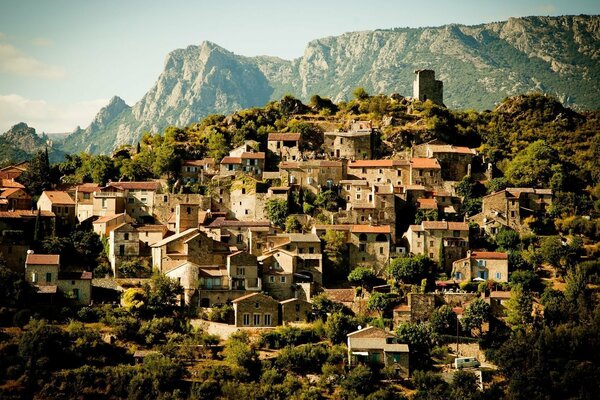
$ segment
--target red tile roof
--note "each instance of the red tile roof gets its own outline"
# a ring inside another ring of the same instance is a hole
[[[223,217],[218,217],[206,227],[209,228],[234,227],[270,227],[270,222],[266,221],[248,221],[228,220]]]
[[[432,151],[434,153],[452,153],[475,155],[475,150],[465,147],[449,145],[434,145],[430,144],[429,147]]]
[[[463,222],[458,222],[436,221],[423,221],[422,224],[423,228],[427,230],[459,230],[468,231],[469,227],[467,223]]]
[[[388,168],[405,165],[409,165],[409,162],[405,160],[359,160],[349,163],[348,168],[361,168],[366,167],[364,168],[375,167],[373,168],[382,167],[388,167]]]
[[[299,141],[302,134],[298,133],[269,133],[268,137],[268,141]]]
[[[251,152],[245,152],[241,154],[241,159],[265,159],[265,153],[263,152],[255,152],[257,153]]]
[[[26,260],[26,264],[31,265],[60,265],[60,255],[46,254],[28,254]]]
[[[107,185],[125,190],[143,190],[156,191],[160,186],[160,182],[155,181],[141,182],[127,181],[129,182],[112,182]]]
[[[26,187],[21,184],[17,182],[12,179],[0,179],[0,187],[9,188],[19,188],[23,189]]]
[[[33,217],[37,217],[39,211],[39,216],[44,217],[55,217],[55,214],[50,211],[32,210],[34,211],[28,210],[15,210],[13,211],[0,211],[0,218],[16,218]]]
[[[478,251],[470,253],[472,258],[487,259],[508,259],[508,253],[504,252],[493,252]]]
[[[86,183],[76,186],[76,188],[77,192],[90,193],[92,193],[99,190],[100,188],[101,187],[97,184],[93,183]]]
[[[441,167],[437,159],[433,158],[412,158],[410,162],[412,168],[421,169],[441,169]]]
[[[205,159],[196,160],[198,159],[192,160],[184,160],[182,164],[184,166],[199,166],[212,165],[216,164],[214,158],[203,158]]]
[[[221,164],[241,164],[241,162],[242,162],[240,157],[232,157],[226,156],[228,157],[223,157],[221,161]]]
[[[0,197],[4,198],[8,198],[15,194],[19,194],[26,197],[30,197],[23,189],[19,188],[6,188],[4,189],[0,189]]]
[[[436,199],[422,198],[418,199],[419,207],[419,208],[424,209],[437,209],[438,205]]]
[[[75,205],[75,201],[71,198],[67,192],[59,191],[45,191],[41,194],[46,196],[48,197],[52,204],[65,205]]]
[[[391,227],[388,225],[377,226],[365,225],[353,225],[352,228],[352,232],[355,233],[377,233],[390,234],[391,232]]]

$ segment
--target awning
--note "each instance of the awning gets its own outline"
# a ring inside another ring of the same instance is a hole
[[[369,353],[367,352],[359,351],[355,351],[357,352],[352,352],[353,355],[364,356],[369,356]]]

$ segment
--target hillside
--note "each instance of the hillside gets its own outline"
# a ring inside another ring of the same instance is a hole
[[[563,16],[512,18],[506,21],[474,26],[455,25],[421,28],[404,28],[349,33],[315,40],[309,43],[302,57],[290,61],[268,56],[246,57],[236,55],[210,42],[173,51],[166,58],[164,68],[155,85],[132,107],[111,101],[106,109],[113,109],[102,124],[93,123],[85,130],[78,129],[66,142],[65,149],[71,152],[89,150],[95,153],[107,153],[120,145],[138,142],[144,131],[160,132],[168,125],[183,127],[213,113],[226,114],[239,109],[263,105],[288,93],[306,101],[314,94],[329,97],[336,101],[349,100],[354,87],[363,87],[370,93],[412,95],[412,85],[415,69],[430,68],[436,70],[438,79],[444,80],[445,104],[450,108],[483,110],[492,108],[505,97],[535,91],[552,94],[564,104],[577,109],[598,109],[600,104],[597,94],[600,88],[600,16]]]
[[[52,141],[45,135],[39,136],[34,128],[30,127],[24,123],[19,123],[0,136],[0,164],[4,164],[10,162],[18,162],[30,159],[34,155],[40,150],[44,150],[47,146],[50,162],[54,163],[59,162],[64,160],[65,153],[55,148]]]

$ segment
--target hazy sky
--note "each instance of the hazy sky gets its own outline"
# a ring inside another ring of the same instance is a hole
[[[298,1],[170,0],[0,0],[0,133],[22,120],[42,132],[70,132],[78,125],[87,126],[98,110],[114,95],[119,95],[133,106],[152,85],[162,70],[164,58],[169,51],[207,40],[214,42],[237,54],[249,56],[270,55],[291,59],[301,56],[308,42],[313,39],[355,31],[382,28],[436,26],[450,23],[473,24],[504,20],[512,16],[584,14],[600,14],[600,0],[504,0],[500,1],[474,0],[455,1],[381,0],[302,0]]]

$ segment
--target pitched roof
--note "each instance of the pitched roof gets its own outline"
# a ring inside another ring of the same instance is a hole
[[[272,302],[278,303],[277,300],[276,300],[269,296],[261,293],[252,293],[237,298],[232,301],[232,303],[236,303],[257,297],[262,297],[269,300],[274,301]]]
[[[9,188],[19,188],[23,189],[26,187],[18,182],[17,182],[12,179],[0,179],[0,187]]]
[[[286,304],[294,302],[299,302],[310,303],[305,300],[304,300],[297,298],[291,298],[286,300],[280,301],[280,304]]]
[[[508,259],[508,253],[504,252],[493,252],[479,251],[475,251],[471,253],[471,258],[488,259]]]
[[[86,183],[76,186],[76,188],[77,192],[88,193],[92,193],[100,189],[100,185],[93,183]]]
[[[323,289],[327,297],[333,301],[337,302],[346,303],[352,303],[356,296],[356,291],[352,288],[347,288],[343,289]]]
[[[59,272],[58,279],[61,280],[92,280],[93,275],[92,272],[87,271],[84,271],[80,272]]]
[[[31,253],[33,254],[28,254],[26,260],[26,264],[31,265],[60,265],[60,255],[56,254],[35,254]]]
[[[182,164],[184,166],[197,166],[214,165],[215,163],[215,159],[213,158],[204,158],[204,159],[184,160]]]
[[[16,218],[35,217],[39,216],[44,217],[55,217],[54,213],[50,211],[34,210],[14,210],[12,211],[0,211],[0,218]]]
[[[302,134],[298,133],[269,133],[268,136],[268,141],[299,141]]]
[[[247,221],[229,220],[224,217],[218,217],[206,227],[209,228],[234,227],[270,227],[270,221]]]
[[[265,159],[265,153],[263,152],[245,152],[241,154],[241,159]]]
[[[155,191],[161,186],[160,182],[156,181],[140,182],[130,181],[125,182],[111,182],[108,186],[116,187],[121,189],[128,190],[146,190]]]
[[[441,167],[437,159],[433,158],[413,158],[410,160],[410,164],[412,168],[421,169],[441,169]]]
[[[388,225],[375,226],[367,225],[352,225],[351,231],[354,233],[377,233],[390,234],[391,232],[391,227]]]
[[[30,197],[24,190],[20,188],[15,187],[13,188],[0,188],[0,197],[7,198],[15,194],[19,194],[20,193],[26,196],[26,197]]]
[[[418,198],[419,208],[424,209],[437,209],[438,207],[436,199],[432,198],[433,199],[425,198],[420,198],[419,200]]]
[[[467,223],[463,222],[459,222],[437,221],[422,221],[422,227],[427,230],[457,230],[468,231],[469,227]]]
[[[190,229],[168,237],[163,239],[162,240],[150,245],[152,247],[160,247],[167,244],[171,242],[185,237],[191,234],[193,234],[199,232],[197,228],[190,228]]]
[[[93,224],[96,224],[105,223],[114,219],[117,219],[124,216],[128,216],[127,215],[126,213],[119,213],[121,214],[109,215],[108,215],[100,217],[93,222]]]
[[[447,153],[468,154],[473,155],[476,153],[474,149],[471,149],[467,147],[457,146],[446,144],[447,145],[435,144],[428,144],[429,147],[433,153]]]
[[[67,192],[61,191],[45,191],[41,194],[46,196],[51,202],[52,204],[65,205],[75,205],[75,201],[71,198]]]
[[[241,158],[239,157],[233,157],[225,156],[227,157],[223,157],[221,161],[221,164],[241,164]]]
[[[406,160],[358,160],[349,163],[348,168],[365,168],[374,167],[372,168],[381,167],[393,167],[405,165],[409,165],[409,162]]]

